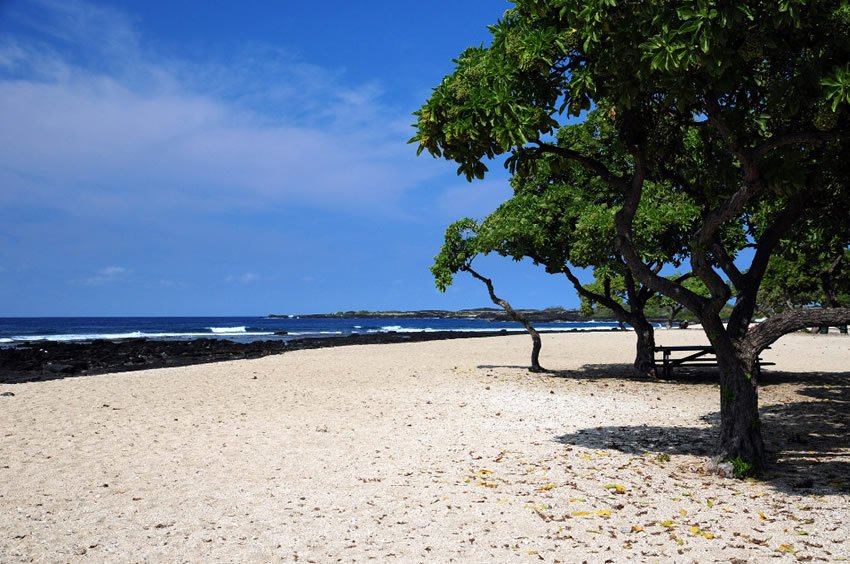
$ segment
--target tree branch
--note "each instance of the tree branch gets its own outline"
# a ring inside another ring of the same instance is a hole
[[[564,266],[562,271],[578,293],[587,299],[601,304],[611,310],[612,312],[620,321],[631,324],[631,315],[624,307],[609,296],[596,293],[586,289],[578,279],[567,266]]]
[[[820,145],[837,137],[833,134],[819,131],[802,131],[783,134],[772,137],[751,151],[753,159],[759,159],[772,150],[779,147],[795,144],[803,144]]]
[[[568,148],[550,144],[538,140],[534,142],[539,146],[535,150],[545,153],[554,154],[567,159],[577,162],[600,177],[610,185],[621,190],[626,183],[625,179],[613,173],[601,162]]]
[[[850,324],[850,308],[827,308],[823,309],[799,309],[787,310],[760,323],[750,330],[741,342],[739,348],[756,355],[784,335],[809,327],[828,326],[834,326]]]
[[[642,196],[643,184],[646,174],[646,166],[641,151],[635,147],[633,152],[635,172],[631,182],[626,191],[623,206],[615,215],[616,241],[617,250],[637,279],[644,285],[655,291],[663,294],[682,304],[697,315],[701,315],[706,304],[706,300],[683,286],[661,276],[645,264],[634,246],[632,239],[632,228],[635,216]]]

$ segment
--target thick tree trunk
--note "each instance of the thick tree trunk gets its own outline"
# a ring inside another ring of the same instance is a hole
[[[492,302],[497,305],[503,308],[510,318],[519,323],[524,327],[531,337],[533,343],[531,357],[531,365],[529,369],[532,372],[548,372],[540,364],[539,360],[540,352],[542,348],[542,341],[538,331],[532,326],[528,319],[515,310],[506,300],[500,298],[495,294],[492,280],[483,276],[468,266],[465,269],[474,277],[485,284]]]
[[[740,474],[757,473],[764,468],[766,461],[759,417],[757,360],[758,354],[753,348],[741,349],[736,347],[726,332],[720,318],[702,319],[707,334],[716,354],[720,371],[720,393],[721,399],[719,445],[719,458],[724,461],[732,461]]]
[[[722,359],[718,356],[720,368],[721,416],[719,440],[719,455],[722,460],[731,461],[740,474],[759,473],[765,466],[766,461],[760,423],[758,404],[758,390],[756,368],[753,363],[736,356]],[[743,463],[740,467],[737,463]]]
[[[636,355],[634,363],[634,369],[638,374],[648,376],[654,378],[657,376],[654,358],[654,350],[655,346],[654,335],[654,329],[650,323],[644,319],[637,318],[632,320],[632,325],[636,334]]]

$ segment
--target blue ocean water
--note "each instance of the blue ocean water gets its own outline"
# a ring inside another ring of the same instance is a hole
[[[512,322],[496,322],[476,319],[402,318],[321,318],[211,317],[70,317],[66,318],[0,318],[0,346],[40,340],[65,341],[83,341],[95,339],[124,339],[131,338],[174,339],[219,338],[242,342],[270,339],[290,340],[295,338],[329,336],[344,336],[355,333],[364,334],[382,332],[409,332],[460,331],[477,332],[506,330],[520,332],[524,330],[520,325]],[[534,324],[539,331],[610,330],[619,326],[611,322],[555,322]],[[274,335],[285,330],[286,335]]]

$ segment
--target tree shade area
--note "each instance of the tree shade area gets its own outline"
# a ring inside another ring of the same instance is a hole
[[[756,472],[766,464],[758,408],[758,354],[784,334],[807,327],[850,323],[850,309],[842,305],[847,234],[850,120],[850,5],[845,1],[714,2],[710,1],[518,0],[491,29],[492,44],[467,49],[417,113],[417,150],[458,163],[458,173],[471,180],[485,177],[488,159],[506,154],[515,195],[480,225],[485,250],[516,258],[530,257],[552,273],[564,273],[584,298],[631,315],[642,314],[648,300],[656,296],[687,309],[700,321],[717,355],[720,373],[719,457]],[[571,267],[592,267],[601,285],[582,285],[571,275]],[[772,314],[762,323],[752,324],[762,295]],[[687,272],[680,276],[664,276],[665,264]],[[730,300],[734,304],[727,324],[720,315]]]

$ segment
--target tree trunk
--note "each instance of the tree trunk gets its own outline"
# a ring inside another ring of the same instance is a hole
[[[634,287],[632,278],[625,279],[628,286],[630,279],[632,284],[629,288],[630,301],[628,310],[610,296],[610,280],[606,278],[606,294],[601,295],[587,290],[566,266],[563,272],[579,294],[608,308],[617,319],[620,329],[624,331],[626,323],[630,324],[635,330],[637,336],[636,355],[634,365],[636,372],[640,375],[656,378],[657,374],[654,364],[654,330],[652,326],[646,319],[644,312],[645,304],[649,296],[643,296],[638,299],[638,292]]]
[[[737,348],[726,332],[719,318],[708,319],[702,320],[711,344],[714,348],[720,370],[720,393],[721,399],[719,445],[719,456],[721,460],[732,461],[738,476],[759,473],[765,466],[766,461],[760,423],[758,405],[758,384],[757,363],[758,351],[752,348]]]
[[[765,466],[766,461],[759,417],[757,376],[754,364],[736,356],[732,358],[722,358],[718,353],[718,361],[720,365],[721,419],[719,439],[719,455],[722,460],[733,462],[739,477],[760,472]]]
[[[539,364],[539,357],[542,346],[542,341],[538,331],[530,323],[527,318],[515,310],[507,301],[500,298],[495,294],[492,280],[483,276],[468,266],[463,268],[477,279],[483,282],[486,286],[492,302],[497,305],[503,308],[510,318],[519,323],[524,327],[531,337],[533,343],[531,357],[531,365],[529,369],[532,372],[548,372]]]
[[[654,329],[651,324],[644,319],[636,318],[631,321],[636,334],[636,355],[634,363],[635,370],[638,374],[655,378],[657,374],[654,359],[655,348],[654,333]]]

